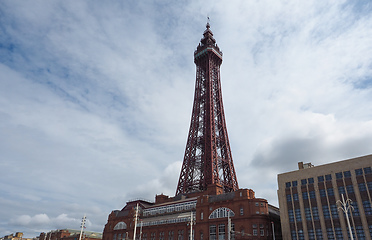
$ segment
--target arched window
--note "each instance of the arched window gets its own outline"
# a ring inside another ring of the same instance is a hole
[[[120,222],[116,224],[114,228],[114,230],[118,230],[125,229],[127,228],[127,224],[126,226],[125,222]]]
[[[234,212],[230,209],[228,208],[222,207],[220,208],[219,208],[215,210],[210,214],[209,219],[222,218],[224,218],[228,216],[228,213],[230,217],[231,217],[235,216]]]

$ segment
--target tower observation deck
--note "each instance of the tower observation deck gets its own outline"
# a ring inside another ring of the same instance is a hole
[[[219,186],[225,193],[235,191],[239,189],[233,162],[227,131],[222,98],[220,74],[220,67],[222,63],[222,53],[217,45],[210,27],[209,23],[207,23],[203,36],[194,54],[194,62],[196,65],[196,78],[194,100],[190,126],[183,163],[176,192],[176,195],[186,193],[191,193],[205,191],[210,186]]]

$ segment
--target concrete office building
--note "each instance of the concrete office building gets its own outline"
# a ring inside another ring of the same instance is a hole
[[[372,230],[372,203],[371,199],[372,193],[372,155],[365,156],[332,163],[318,166],[314,166],[310,163],[298,163],[299,169],[295,171],[284,173],[278,175],[278,195],[283,239],[310,239],[323,240],[330,239],[349,239],[349,229],[347,221],[349,219],[351,229],[354,239],[363,240],[371,240]],[[340,202],[343,195],[345,200],[349,199],[352,200],[351,206],[348,212],[348,219],[340,207]]]

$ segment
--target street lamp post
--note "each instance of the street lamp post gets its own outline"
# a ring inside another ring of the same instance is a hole
[[[137,224],[138,216],[139,204],[137,203],[136,207],[134,222],[134,229],[133,240],[137,239],[136,238],[136,232]]]
[[[227,214],[228,224],[227,229],[228,227],[228,240],[231,240],[231,223],[230,214],[229,210],[227,210]]]
[[[342,206],[337,208],[345,213],[348,226],[350,237],[351,240],[353,240],[353,235],[349,219],[348,213],[349,209],[352,209],[353,211],[354,207],[350,204],[352,204],[352,200],[351,199],[347,199],[346,202],[342,193],[341,195],[342,199],[342,201],[339,200],[335,203],[338,203]]]
[[[190,240],[194,239],[192,238],[193,232],[193,213],[191,210],[190,224]]]
[[[143,222],[141,218],[140,223],[140,233],[139,240],[141,240],[142,234],[142,228]]]
[[[81,225],[81,229],[79,239],[80,240],[82,239],[83,230],[84,230],[86,222],[86,217],[85,213],[83,219],[82,217]]]

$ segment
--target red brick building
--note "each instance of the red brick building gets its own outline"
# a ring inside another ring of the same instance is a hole
[[[122,209],[112,211],[105,226],[103,234],[103,240],[113,240],[134,239],[134,233],[137,239],[146,240],[186,240],[191,238],[199,240],[246,239],[281,239],[279,213],[278,208],[269,205],[266,199],[256,198],[253,189],[239,189],[234,167],[227,132],[223,107],[220,79],[220,66],[222,62],[222,53],[216,43],[208,23],[206,29],[194,55],[194,61],[197,66],[194,102],[188,140],[186,146],[185,155],[175,196],[157,195],[154,202],[140,200],[127,202],[126,206]]]
[[[227,216],[230,215],[232,232],[231,239],[273,239],[273,229],[276,233],[276,239],[281,239],[280,228],[279,213],[278,209],[268,204],[265,199],[255,198],[253,190],[249,189],[239,189],[238,191],[227,193],[216,194],[205,192],[189,196],[182,195],[170,198],[164,195],[157,195],[155,203],[139,200],[130,202],[121,210],[112,211],[105,226],[103,236],[103,240],[112,240],[133,239],[136,209],[137,203],[139,207],[139,217],[137,224],[136,239],[149,240],[186,240],[190,238],[191,222],[191,214],[193,219],[193,239],[203,240],[204,239],[228,239],[228,220]]]

